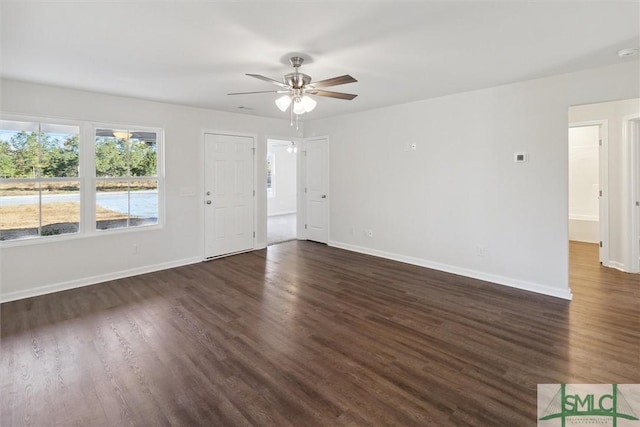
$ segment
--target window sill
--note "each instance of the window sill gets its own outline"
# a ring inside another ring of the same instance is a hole
[[[144,225],[127,228],[120,228],[101,230],[97,230],[89,232],[79,232],[71,234],[61,235],[45,236],[29,238],[0,241],[0,248],[9,248],[27,246],[53,244],[76,240],[80,240],[104,236],[117,235],[147,231],[158,230],[164,228],[164,224],[156,224]]]

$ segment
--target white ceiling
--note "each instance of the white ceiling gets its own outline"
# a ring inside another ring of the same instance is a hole
[[[331,116],[620,62],[627,59],[617,58],[618,49],[639,46],[639,1],[609,2],[576,1],[504,2],[309,1],[299,2],[267,1],[257,2],[237,1],[39,2],[27,0],[1,2],[1,73],[6,78],[270,117],[289,118],[274,106],[275,94],[228,96],[228,92],[269,90],[278,88],[243,74],[254,73],[277,79],[291,71],[287,60],[295,52],[307,59],[301,70],[318,80],[345,74],[353,75],[359,82],[328,89],[359,94],[353,101],[319,98],[316,110],[302,117],[310,119]]]

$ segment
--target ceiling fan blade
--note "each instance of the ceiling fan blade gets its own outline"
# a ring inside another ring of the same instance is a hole
[[[252,77],[268,82],[272,83],[283,88],[288,88],[290,87],[286,84],[281,82],[264,76],[256,74],[245,74],[248,76]]]
[[[259,91],[243,92],[229,93],[226,95],[241,95],[250,94],[269,93],[288,93],[288,91],[284,91],[280,90],[281,91],[275,90],[271,91]]]
[[[326,87],[340,85],[344,84],[357,82],[356,79],[349,75],[340,76],[319,81],[310,83],[310,86],[314,88]]]
[[[347,100],[351,100],[358,96],[358,95],[345,93],[329,91],[321,90],[313,90],[306,92],[312,95],[320,96],[329,97]]]

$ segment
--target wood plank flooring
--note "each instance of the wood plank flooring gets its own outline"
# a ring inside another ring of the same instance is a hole
[[[366,426],[536,426],[536,384],[541,383],[640,383],[640,314],[639,309],[640,277],[598,266],[596,245],[571,243],[571,284],[575,299],[571,302],[315,244],[292,241],[260,251],[5,304],[1,308],[1,426]]]

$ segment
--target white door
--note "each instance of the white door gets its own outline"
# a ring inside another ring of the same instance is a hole
[[[205,134],[205,140],[204,207],[205,259],[253,249],[254,245],[254,183],[253,172],[254,142],[252,137],[229,135]]]
[[[305,141],[305,177],[306,203],[305,210],[306,216],[305,225],[306,239],[327,244],[328,238],[328,199],[329,179],[328,172],[329,168],[328,145],[328,140],[325,138]]]

